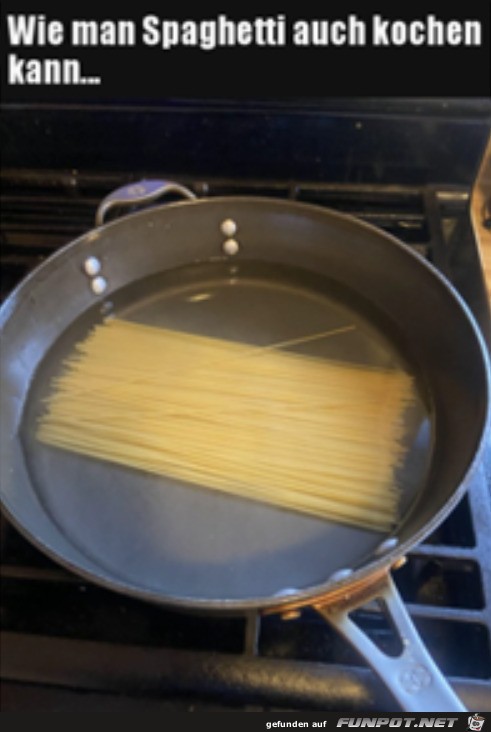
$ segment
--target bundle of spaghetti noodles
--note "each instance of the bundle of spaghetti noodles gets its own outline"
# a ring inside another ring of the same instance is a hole
[[[376,530],[388,530],[397,519],[398,499],[395,472],[403,457],[403,416],[412,396],[412,379],[405,372],[350,364],[302,355],[276,347],[261,347],[140,324],[113,318],[94,328],[85,340],[79,343],[54,381],[38,426],[38,438],[44,443],[85,455],[303,513]]]

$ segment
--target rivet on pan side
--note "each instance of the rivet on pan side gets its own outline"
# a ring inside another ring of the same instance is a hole
[[[341,581],[347,578],[353,574],[353,569],[349,568],[345,568],[338,570],[335,572],[330,576],[329,580],[334,582]]]
[[[396,537],[390,537],[382,542],[376,549],[375,554],[379,556],[389,552],[396,547],[399,543],[399,539]]]
[[[234,239],[230,238],[223,243],[223,249],[226,254],[230,256],[235,256],[238,252],[240,247],[238,242]]]
[[[235,221],[231,219],[226,219],[220,224],[220,229],[224,236],[228,238],[232,238],[235,234],[237,230],[237,225]]]
[[[274,594],[274,597],[282,597],[294,595],[298,594],[300,592],[298,588],[289,587],[281,590],[280,590]]]
[[[86,274],[90,276],[94,276],[98,274],[101,270],[101,263],[99,259],[93,256],[89,256],[84,262],[83,267]]]
[[[91,285],[92,290],[96,295],[102,294],[106,290],[107,286],[107,282],[105,278],[101,276],[97,276],[92,280]]]

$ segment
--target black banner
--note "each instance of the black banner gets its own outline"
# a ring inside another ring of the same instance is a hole
[[[165,4],[157,2],[128,5],[105,2],[74,4],[43,0],[5,0],[2,5],[1,41],[2,55],[2,98],[4,102],[156,102],[170,98],[261,99],[390,96],[485,97],[490,95],[490,5],[472,0],[457,5],[440,1],[424,5],[381,2],[369,4],[363,2],[289,5],[234,4],[228,12],[221,5],[207,4],[198,11],[183,3]]]
[[[337,730],[349,732],[354,729],[359,730],[429,729],[445,730],[450,729],[456,732],[486,732],[487,717],[491,718],[491,714],[482,713],[404,713],[389,715],[358,716],[329,712],[324,713],[280,712],[212,712],[202,713],[174,712],[170,711],[163,714],[146,713],[134,714],[124,714],[108,713],[104,714],[84,713],[73,716],[62,712],[50,718],[49,723],[55,730],[69,727],[74,732],[78,729],[85,730],[88,722],[124,723],[127,728],[144,724],[146,730],[159,729],[165,723],[165,729],[198,732],[209,730],[213,732],[263,732],[278,732],[306,730],[313,732],[321,730]],[[11,713],[3,713],[3,721],[8,731],[10,722],[17,729],[23,719],[28,725],[33,715],[27,712],[20,717]],[[36,713],[35,720],[39,724],[40,715]]]

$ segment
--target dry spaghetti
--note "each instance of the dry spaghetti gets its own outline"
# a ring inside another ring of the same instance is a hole
[[[56,378],[38,427],[38,438],[44,443],[93,457],[319,517],[384,531],[390,528],[397,518],[398,492],[393,474],[403,457],[403,415],[412,397],[412,378],[401,370],[387,370],[360,366],[301,355],[274,347],[264,348],[113,319],[95,328],[67,360],[60,376]]]

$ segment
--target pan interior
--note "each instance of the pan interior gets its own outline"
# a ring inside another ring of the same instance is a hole
[[[377,532],[349,527],[256,503],[51,448],[37,442],[33,432],[52,377],[57,374],[63,359],[96,322],[111,314],[138,322],[260,345],[267,345],[353,324],[356,328],[335,337],[290,348],[298,352],[344,361],[410,371],[410,367],[371,309],[334,283],[305,272],[251,262],[218,262],[197,264],[147,278],[112,294],[111,301],[100,302],[77,320],[48,353],[33,381],[24,413],[22,439],[32,483],[46,511],[81,554],[96,562],[102,575],[113,583],[166,597],[212,600],[242,600],[266,597],[320,585],[339,569],[360,567],[385,537]],[[422,390],[417,389],[414,404],[406,415],[407,458],[396,479],[400,487],[402,512],[407,511],[424,482],[431,451],[431,418]]]

